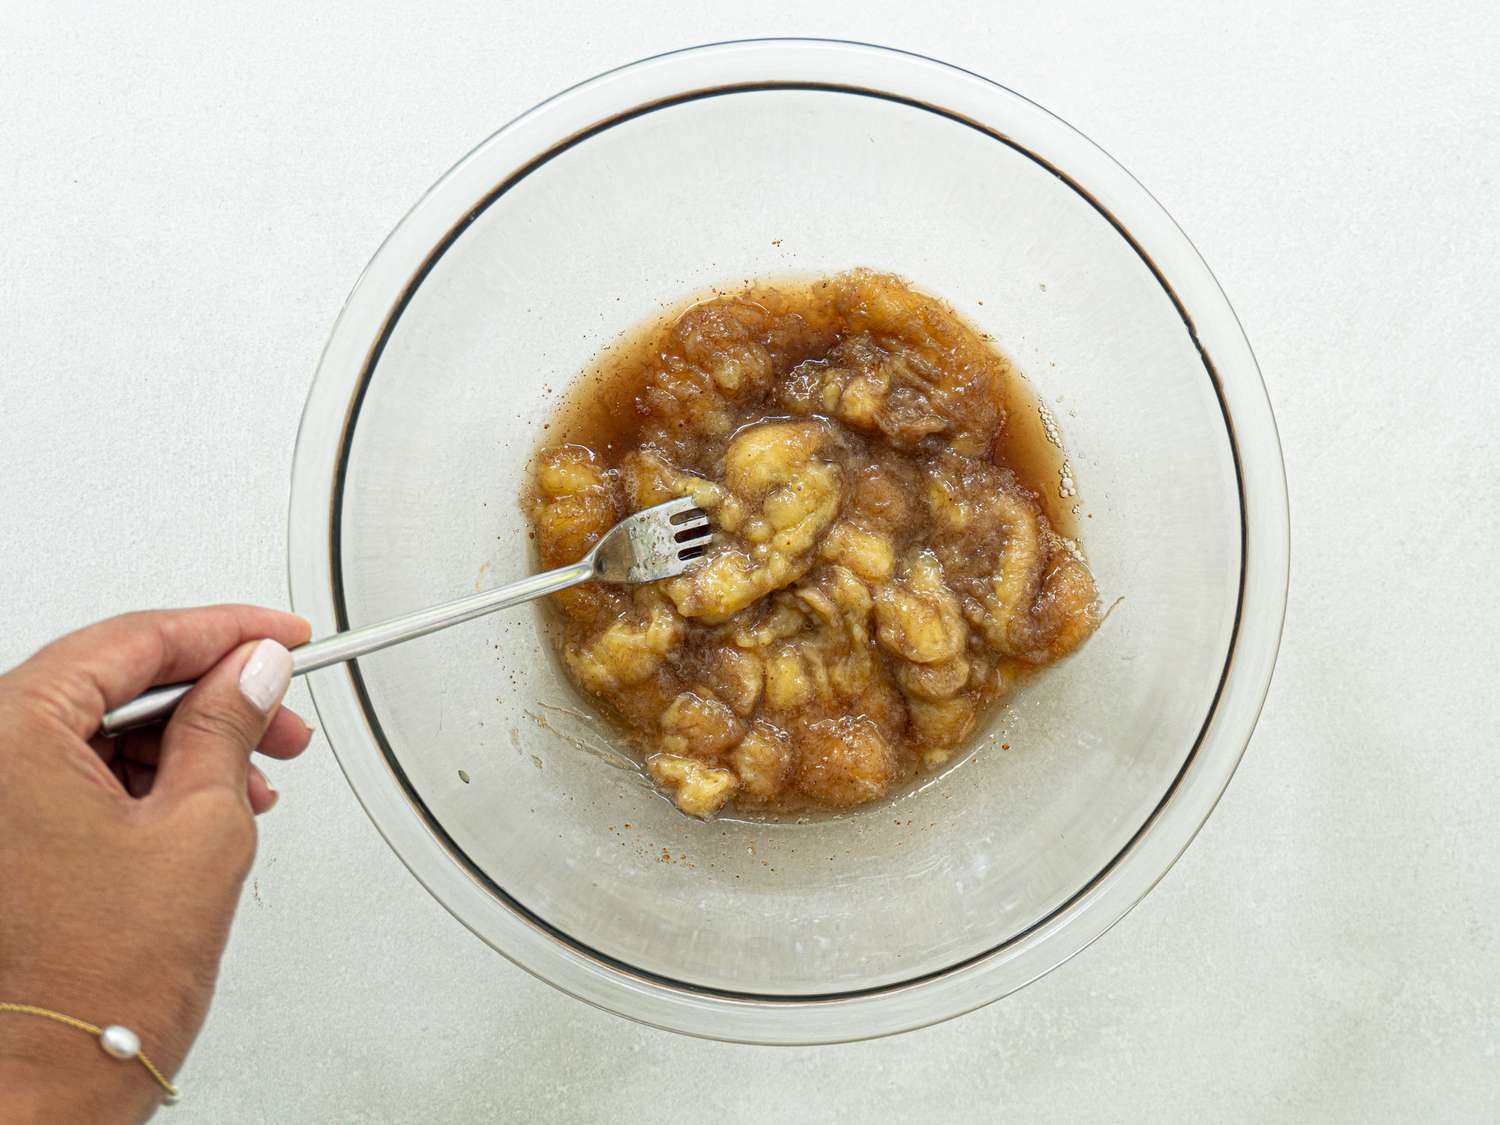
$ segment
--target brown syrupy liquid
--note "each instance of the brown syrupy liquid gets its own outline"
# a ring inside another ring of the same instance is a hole
[[[607,454],[639,447],[647,418],[634,409],[640,386],[659,359],[662,338],[680,315],[705,301],[733,297],[757,302],[770,293],[779,295],[778,301],[812,310],[809,320],[827,323],[834,318],[813,296],[833,283],[828,279],[790,277],[762,280],[739,289],[715,291],[704,297],[686,300],[617,338],[565,393],[547,429],[547,446],[572,442]],[[1067,468],[1064,448],[1047,434],[1048,411],[1029,384],[998,349],[995,356],[1006,366],[1006,377],[995,386],[996,398],[1006,418],[993,443],[992,459],[1011,470],[1036,499],[1049,523],[1059,534],[1073,539],[1078,533],[1077,498],[1062,495],[1059,486]],[[977,339],[989,342],[992,338],[972,326],[967,326]]]
[[[1081,644],[1098,622],[1093,583],[1072,540],[1072,499],[1059,488],[1068,471],[1047,414],[1005,357],[947,307],[893,277],[858,271],[826,279],[757,284],[676,310],[619,342],[581,380],[551,422],[527,498],[542,563],[554,567],[581,557],[621,515],[675,496],[690,495],[713,516],[718,531],[708,557],[679,578],[636,589],[588,584],[557,596],[566,665],[583,690],[608,705],[647,759],[648,770],[686,812],[709,816],[730,800],[751,809],[847,808],[877,799],[919,771],[945,762],[974,730],[983,711],[1036,671]]]

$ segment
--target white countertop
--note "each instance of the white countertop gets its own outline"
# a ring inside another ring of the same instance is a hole
[[[1257,737],[1209,825],[1154,893],[1099,943],[1040,982],[978,1013],[920,1033],[848,1047],[772,1050],[698,1042],[635,1026],[567,999],[513,967],[462,928],[408,875],[366,820],[321,739],[305,760],[274,773],[286,799],[266,823],[210,1021],[181,1078],[187,1098],[162,1119],[230,1125],[253,1122],[1077,1120],[1478,1121],[1500,1117],[1500,603],[1494,571],[1500,550],[1500,25],[1488,3],[1215,3],[935,4],[587,5],[550,2],[106,6],[13,0],[0,7],[0,571],[5,598],[4,666],[56,633],[123,608],[229,599],[285,604],[285,505],[296,421],[325,335],[357,273],[398,217],[459,155],[534,101],[609,66],[687,43],[762,34],[840,35],[914,49],[984,73],[1037,100],[1087,133],[1143,180],[1194,239],[1237,308],[1263,369],[1285,444],[1293,523],[1293,583],[1281,659]]]

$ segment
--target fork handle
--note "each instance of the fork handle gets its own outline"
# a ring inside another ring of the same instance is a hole
[[[292,650],[294,676],[369,654],[390,646],[536,598],[569,588],[596,576],[593,552],[578,562],[419,611],[303,644]],[[99,733],[111,738],[123,731],[166,719],[194,684],[180,683],[156,687],[104,714]]]

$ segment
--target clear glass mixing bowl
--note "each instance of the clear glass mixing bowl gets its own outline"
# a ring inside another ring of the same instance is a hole
[[[748,278],[871,267],[900,274],[948,300],[1017,361],[1060,425],[1079,492],[1083,541],[1111,615],[1082,652],[1032,683],[947,774],[894,802],[807,824],[687,819],[620,763],[609,733],[561,675],[536,606],[477,621],[311,677],[321,723],[360,801],[405,864],[450,911],[505,956],[572,995],[653,1025],[723,1039],[783,1043],[853,1039],[913,1028],[980,1006],[1040,976],[1105,931],[1161,877],[1207,817],[1244,749],[1270,681],[1289,574],[1285,479],[1272,417],[1252,354],[1229,305],[1190,243],[1144,189],[1090,141],[1024,98],[971,74],[911,54],[824,40],[721,44],[647,59],[565,91],[494,134],[447,173],[391,233],[355,286],[324,353],[299,432],[292,496],[290,574],[294,606],[323,634],[450,598],[532,566],[517,493],[558,396],[605,345],[667,304]]]

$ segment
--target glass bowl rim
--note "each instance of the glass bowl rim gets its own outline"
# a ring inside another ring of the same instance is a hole
[[[299,424],[292,477],[287,556],[292,605],[321,631],[343,626],[336,544],[345,459],[363,391],[406,301],[442,253],[505,187],[564,148],[642,112],[713,94],[775,88],[810,88],[874,95],[959,119],[1036,160],[1090,202],[1136,250],[1178,309],[1217,392],[1238,475],[1242,549],[1239,609],[1223,677],[1198,740],[1160,803],[1124,848],[1060,909],[996,948],[920,978],[857,992],[801,998],[729,993],[666,979],[606,957],[492,893],[415,807],[392,763],[376,744],[357,666],[336,666],[309,676],[315,708],[340,767],[378,831],[424,887],[477,936],[519,966],[578,999],[653,1026],[725,1041],[784,1044],[847,1041],[910,1030],[983,1006],[1045,974],[1102,935],[1162,878],[1210,815],[1248,744],[1268,689],[1282,630],[1289,575],[1289,518],[1284,470],[1274,418],[1254,356],[1227,298],[1190,241],[1155,199],[1103,150],[1043,108],[983,76],[916,54],[875,45],[828,39],[752,39],[709,44],[652,56],[602,73],[543,101],[484,140],[434,184],[391,231],[357,280],[329,335]]]

